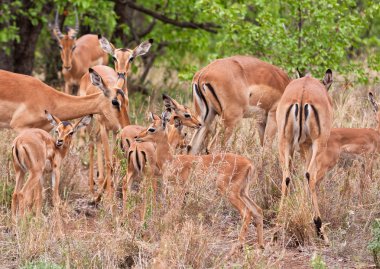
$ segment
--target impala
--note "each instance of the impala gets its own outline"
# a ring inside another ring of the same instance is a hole
[[[139,56],[146,54],[149,50],[153,41],[152,39],[142,43],[133,50],[124,48],[116,49],[114,47],[104,36],[98,35],[98,43],[102,49],[113,57],[115,64],[115,70],[105,66],[97,66],[92,69],[98,72],[100,78],[103,78],[103,87],[112,87],[119,93],[118,98],[113,101],[118,107],[121,114],[124,117],[122,127],[129,125],[130,123],[128,112],[129,108],[129,103],[126,76],[130,68],[132,60]],[[112,176],[112,167],[113,167],[109,142],[108,130],[110,130],[107,121],[104,117],[97,117],[98,123],[97,137],[96,140],[98,158],[97,158],[99,178],[99,182],[101,187],[95,200],[96,201],[100,200],[104,188],[106,187],[109,194],[112,192],[111,180]],[[90,78],[90,74],[86,73],[81,79],[80,88],[79,90],[81,95],[89,95],[100,90],[92,84]],[[90,151],[90,166],[89,183],[90,191],[94,194],[93,163],[93,147],[91,144]],[[103,145],[106,168],[105,178],[103,181],[104,171],[103,159],[101,148]]]
[[[317,172],[323,161],[324,152],[329,138],[332,125],[332,101],[327,92],[332,83],[332,73],[329,68],[326,73],[322,83],[316,79],[309,76],[293,80],[286,88],[279,102],[276,113],[277,119],[279,139],[279,155],[283,173],[282,188],[282,193],[280,205],[280,212],[282,208],[284,198],[287,192],[287,188],[290,182],[290,171],[291,159],[295,149],[299,146],[302,154],[306,159],[306,177],[308,181],[312,198],[314,209],[314,222],[319,236],[324,237],[321,231],[322,223],[318,206],[316,192]]]
[[[131,125],[124,127],[120,135],[121,141],[121,146],[126,155],[125,157],[128,158],[128,169],[127,174],[123,179],[123,212],[127,201],[127,194],[131,189],[133,181],[137,178],[147,174],[153,177],[153,189],[154,193],[157,193],[156,175],[161,167],[156,158],[154,143],[149,142],[143,143],[135,143],[134,138],[146,128],[138,125]],[[194,117],[192,111],[187,107],[178,103],[177,101],[165,94],[163,94],[163,99],[166,109],[170,115],[170,119],[166,129],[170,149],[173,153],[179,147],[185,145],[185,134],[182,133],[183,125],[192,128],[199,128],[200,124],[196,117]],[[149,167],[145,166],[149,163]]]
[[[45,117],[45,109],[62,120],[69,120],[85,116],[91,114],[99,114],[105,117],[110,127],[114,130],[118,130],[121,126],[120,119],[121,117],[119,107],[115,104],[115,99],[119,100],[119,94],[116,90],[100,87],[98,92],[90,95],[81,97],[68,95],[58,91],[50,87],[34,77],[0,70],[0,128],[11,128],[20,131],[27,128],[38,128],[50,131],[53,127]],[[92,73],[92,83],[98,86],[101,82],[96,74]]]
[[[228,199],[239,212],[244,221],[239,235],[240,242],[243,243],[246,236],[248,227],[252,217],[257,227],[258,243],[260,247],[264,248],[263,233],[263,216],[262,209],[252,201],[248,194],[249,190],[249,186],[252,181],[257,179],[256,171],[251,161],[244,157],[238,155],[227,153],[215,154],[199,156],[183,155],[172,156],[166,131],[166,116],[164,113],[162,119],[156,115],[153,115],[152,123],[149,128],[139,134],[136,138],[136,142],[154,142],[156,145],[156,153],[158,165],[161,169],[161,173],[167,172],[177,177],[181,183],[179,184],[184,184],[190,175],[192,167],[197,171],[216,173],[216,185],[221,192],[227,194]],[[169,163],[173,168],[173,170],[167,171]]]
[[[264,143],[264,136],[271,142],[276,132],[276,112],[277,104],[286,87],[290,81],[286,73],[277,67],[252,57],[246,56],[235,56],[216,60],[196,73],[192,81],[193,93],[193,101],[197,113],[201,118],[202,127],[195,133],[189,146],[188,151],[192,154],[196,154],[200,152],[207,136],[210,131],[211,125],[216,115],[221,117],[223,126],[225,130],[224,137],[224,143],[228,140],[237,124],[243,118],[252,117],[253,115],[260,116],[257,120],[260,139],[262,146]]]
[[[75,124],[65,121],[61,121],[56,117],[45,111],[46,117],[55,128],[57,135],[55,140],[50,134],[43,130],[33,128],[25,130],[16,137],[13,143],[12,149],[13,163],[16,176],[16,184],[12,198],[12,213],[15,218],[18,210],[23,216],[25,208],[31,208],[34,199],[36,202],[36,214],[40,216],[42,207],[42,193],[43,171],[52,171],[53,203],[55,207],[59,205],[60,201],[59,193],[60,175],[60,169],[61,163],[69,150],[73,134],[79,129],[89,124],[91,120],[92,116],[85,116]],[[24,185],[24,177],[27,172],[30,173]]]
[[[67,34],[62,34],[59,28],[58,13],[58,9],[56,13],[54,28],[53,31],[59,45],[61,57],[63,65],[62,70],[65,82],[65,93],[70,94],[70,87],[79,85],[80,80],[90,67],[101,64],[108,64],[108,55],[100,48],[97,35],[88,34],[84,35],[78,39],[76,39],[79,29],[78,15],[75,11],[76,17],[76,24],[74,29],[68,28]]]
[[[316,183],[317,186],[324,177],[324,175],[336,165],[342,153],[346,153],[356,155],[364,155],[370,158],[369,163],[365,168],[365,175],[369,174],[372,180],[372,168],[373,160],[380,152],[380,113],[378,110],[378,105],[374,98],[371,92],[369,94],[369,98],[376,114],[378,124],[376,130],[369,128],[332,128],[327,144],[327,147],[323,153],[323,157],[321,159],[321,163],[318,168]],[[364,179],[360,178],[361,182]]]

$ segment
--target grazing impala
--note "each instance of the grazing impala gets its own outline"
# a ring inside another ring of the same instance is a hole
[[[130,122],[128,113],[129,107],[128,91],[127,88],[126,77],[131,65],[130,65],[134,58],[146,54],[149,50],[153,41],[152,39],[142,43],[133,50],[127,49],[115,49],[113,45],[105,38],[99,35],[98,38],[98,42],[103,50],[111,55],[115,62],[115,70],[105,66],[96,66],[92,68],[98,73],[100,85],[98,86],[109,88],[113,87],[116,92],[118,92],[118,99],[113,101],[120,111],[124,118],[122,127],[129,126]],[[97,117],[98,122],[97,139],[97,152],[98,156],[97,160],[98,166],[98,171],[100,178],[99,182],[101,186],[95,201],[99,201],[101,197],[104,188],[106,187],[109,194],[112,190],[111,182],[112,174],[112,163],[111,152],[109,146],[109,140],[108,131],[111,130],[108,125],[107,120],[103,117]],[[81,78],[80,91],[79,89],[81,95],[87,95],[99,91],[99,87],[95,87],[91,82],[89,73],[87,73]],[[92,193],[94,192],[93,165],[93,148],[90,151],[90,165],[89,186]],[[105,180],[103,182],[104,169],[102,157],[101,145],[103,146],[106,166]]]
[[[65,93],[69,94],[72,86],[78,86],[83,75],[87,72],[89,68],[95,65],[106,64],[108,63],[108,55],[100,48],[97,35],[87,34],[77,39],[76,39],[79,29],[79,25],[78,16],[76,12],[76,24],[74,29],[68,28],[67,34],[62,34],[59,28],[58,13],[57,9],[53,32],[58,41],[63,65],[62,70],[65,82]]]
[[[166,116],[164,111],[163,119],[153,114],[152,123],[149,128],[139,134],[136,138],[136,142],[154,142],[156,145],[156,153],[158,166],[162,173],[166,171],[178,178],[183,185],[191,174],[192,167],[197,171],[201,171],[208,175],[211,170],[214,175],[216,172],[216,184],[218,188],[222,193],[226,193],[229,200],[232,204],[239,212],[243,220],[241,231],[239,235],[240,242],[244,242],[249,224],[252,216],[257,228],[258,241],[259,247],[264,247],[263,234],[263,216],[262,209],[253,202],[249,196],[249,186],[252,181],[257,179],[255,169],[251,161],[244,157],[238,155],[226,153],[199,156],[183,155],[172,156],[166,131]],[[167,171],[168,164],[172,164],[173,170]]]
[[[40,216],[42,207],[42,193],[43,171],[52,171],[53,206],[58,206],[60,202],[59,192],[60,176],[60,168],[62,160],[64,159],[70,147],[72,136],[77,130],[89,124],[91,120],[91,116],[84,117],[75,124],[65,121],[61,121],[56,117],[45,111],[47,120],[56,128],[57,138],[55,139],[48,133],[43,130],[34,128],[25,130],[16,137],[13,143],[12,150],[13,161],[16,177],[16,184],[12,198],[12,213],[14,218],[19,210],[21,216],[26,208],[31,208],[33,200],[36,200],[36,214]],[[30,173],[24,185],[24,177],[27,172]],[[35,193],[36,197],[33,197]]]
[[[264,143],[264,135],[271,142],[276,132],[276,108],[279,100],[286,87],[290,81],[286,73],[277,67],[252,57],[246,56],[234,56],[229,58],[219,59],[211,63],[196,73],[192,81],[193,93],[193,100],[196,111],[201,118],[202,126],[194,135],[188,149],[191,154],[196,154],[200,152],[207,136],[210,131],[211,125],[216,115],[220,116],[225,129],[224,141],[228,140],[238,122],[243,118],[251,117],[254,115],[260,115],[257,120],[260,139],[262,146]]]
[[[69,120],[85,116],[91,114],[100,114],[106,118],[109,125],[115,130],[120,129],[121,125],[120,120],[122,116],[118,106],[114,99],[120,100],[119,94],[115,89],[101,88],[99,92],[86,96],[80,97],[68,95],[58,91],[50,87],[34,77],[0,70],[0,128],[11,128],[20,131],[27,128],[39,128],[48,131],[52,129],[52,126],[46,118],[44,110],[46,110],[62,120]],[[93,83],[98,84],[97,77],[94,76]]]
[[[282,189],[282,195],[280,205],[280,212],[282,207],[284,198],[287,192],[287,188],[290,182],[290,170],[291,160],[295,149],[299,146],[303,155],[306,159],[306,177],[308,180],[313,202],[314,210],[314,220],[317,230],[318,235],[323,236],[321,232],[322,223],[317,203],[316,188],[317,176],[318,170],[323,161],[324,152],[329,138],[332,124],[332,101],[327,92],[332,83],[332,71],[328,69],[322,83],[316,79],[309,76],[294,80],[287,86],[284,93],[279,102],[276,113],[277,119],[279,139],[279,154],[283,172]]]
[[[321,159],[321,163],[318,168],[316,184],[317,186],[324,177],[324,175],[336,165],[342,153],[345,153],[353,155],[363,155],[369,158],[369,164],[365,166],[365,175],[369,175],[372,179],[372,165],[374,160],[380,152],[380,113],[378,110],[378,105],[371,92],[369,94],[369,98],[373,106],[376,113],[377,121],[378,122],[376,130],[369,128],[332,128],[327,144],[327,148],[325,150]],[[363,180],[361,176],[360,180]]]

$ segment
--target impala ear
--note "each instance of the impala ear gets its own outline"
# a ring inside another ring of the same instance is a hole
[[[149,118],[151,122],[154,122],[156,120],[160,120],[160,117],[153,113],[154,112],[149,112]]]
[[[183,125],[180,119],[178,118],[180,117],[174,117],[174,124],[175,128],[176,128],[180,131],[182,130],[183,126]]]
[[[161,115],[162,125],[163,129],[165,129],[168,122],[169,122],[170,118],[170,112],[166,111],[164,111]]]
[[[173,110],[177,110],[178,108],[178,103],[173,99],[171,97],[164,93],[162,96],[164,103],[165,108],[166,106],[167,111],[171,112]]]
[[[326,72],[322,82],[325,86],[328,91],[330,87],[333,82],[332,72],[331,69],[328,69]]]
[[[153,43],[153,39],[148,39],[150,40],[146,41],[143,42],[133,50],[132,57],[135,58],[135,57],[143,55],[147,53],[151,47],[152,43]]]
[[[373,106],[375,112],[378,112],[379,108],[378,109],[378,105],[374,97],[372,92],[369,92],[369,99],[371,103]]]
[[[112,43],[111,43],[104,37],[103,37],[99,34],[98,33],[98,38],[100,45],[103,50],[104,51],[109,54],[113,57],[115,56],[115,52],[114,54],[115,48]]]
[[[61,123],[60,119],[59,119],[53,115],[49,113],[49,112],[45,110],[45,114],[47,118],[51,125],[53,125],[55,127]]]
[[[76,123],[73,129],[74,129],[74,133],[75,132],[81,128],[85,127],[90,124],[91,121],[93,116],[92,115],[88,115],[84,117]]]
[[[94,69],[90,68],[89,69],[90,79],[92,84],[101,90],[106,97],[109,97],[109,91],[107,87],[105,85],[102,78],[101,77]]]

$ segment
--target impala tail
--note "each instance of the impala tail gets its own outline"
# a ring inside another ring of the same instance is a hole
[[[13,160],[17,165],[23,172],[27,172],[27,168],[26,164],[27,162],[31,162],[33,160],[26,160],[22,157],[25,156],[29,156],[29,155],[26,149],[21,144],[20,146],[17,142],[13,145],[12,150]]]

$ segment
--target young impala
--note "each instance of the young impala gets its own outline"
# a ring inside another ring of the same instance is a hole
[[[126,76],[131,66],[133,59],[139,56],[146,54],[149,50],[153,41],[152,39],[148,41],[143,42],[133,50],[121,48],[117,49],[105,38],[99,35],[98,38],[98,43],[102,49],[113,57],[115,64],[115,70],[101,65],[92,67],[92,72],[98,74],[98,85],[94,85],[92,82],[91,70],[82,77],[79,91],[81,95],[88,95],[98,91],[103,88],[112,88],[118,93],[117,98],[112,102],[116,105],[123,116],[123,123],[121,127],[124,127],[130,124],[128,112],[129,108],[129,104],[127,84],[127,80]],[[100,188],[94,201],[99,201],[101,197],[104,188],[107,188],[108,193],[112,192],[111,180],[113,163],[112,165],[111,151],[109,145],[109,138],[108,134],[110,130],[106,117],[96,117],[98,123],[96,133],[97,159]],[[90,149],[89,185],[90,191],[94,194],[94,188],[93,169],[94,165],[93,160],[93,145]],[[104,170],[102,148],[104,149],[105,169],[105,175]]]
[[[148,175],[153,178],[153,189],[154,193],[157,193],[157,186],[155,177],[158,173],[159,169],[155,152],[156,149],[154,143],[149,142],[141,143],[136,143],[134,140],[137,135],[147,128],[137,125],[130,125],[123,128],[120,136],[121,142],[121,146],[126,155],[125,157],[128,158],[128,170],[126,175],[123,179],[123,185],[122,189],[123,193],[123,204],[125,205],[127,201],[127,194],[131,189],[132,184],[135,179],[144,175]],[[170,116],[170,121],[166,129],[170,149],[173,153],[179,147],[185,143],[185,134],[182,133],[183,126],[194,128],[199,128],[200,124],[196,117],[194,117],[192,111],[187,107],[180,104],[175,100],[163,93],[164,104]],[[150,167],[146,167],[148,163]],[[126,209],[124,205],[122,209]]]
[[[44,171],[52,171],[53,206],[58,206],[60,202],[59,192],[60,176],[60,169],[61,163],[69,150],[73,134],[79,129],[89,124],[91,120],[92,116],[88,116],[84,117],[75,124],[65,121],[61,121],[56,117],[45,111],[47,118],[54,128],[57,135],[55,140],[50,134],[43,130],[33,128],[25,130],[18,135],[13,142],[12,151],[13,161],[16,177],[16,184],[12,198],[12,213],[15,218],[18,210],[23,216],[25,208],[31,208],[34,199],[36,202],[36,214],[40,216],[42,208],[42,189],[43,175]],[[24,177],[27,172],[30,173],[24,185]]]
[[[290,80],[285,72],[275,66],[252,57],[246,56],[235,56],[216,60],[205,67],[196,73],[192,81],[193,93],[193,100],[196,111],[201,119],[202,126],[194,135],[188,149],[191,154],[196,154],[200,152],[205,144],[207,135],[211,130],[211,125],[216,115],[220,116],[225,130],[224,137],[224,141],[228,140],[236,126],[242,118],[247,118],[256,115],[258,124],[258,128],[261,144],[264,145],[264,136],[271,142],[276,132],[276,110],[278,102]],[[214,141],[217,135],[210,141]]]
[[[57,9],[53,32],[59,44],[60,52],[63,65],[62,70],[65,82],[65,94],[74,93],[70,91],[72,86],[78,86],[81,78],[87,72],[89,68],[95,65],[106,64],[108,63],[108,55],[103,51],[99,45],[98,39],[96,35],[88,34],[84,35],[78,39],[75,39],[79,31],[79,26],[78,15],[75,11],[76,19],[75,29],[69,28],[67,34],[62,34],[59,28],[58,13]]]
[[[374,108],[376,115],[377,122],[378,122],[376,130],[369,128],[332,128],[327,144],[327,147],[323,153],[323,157],[321,159],[321,163],[318,168],[316,183],[317,186],[328,171],[332,169],[337,163],[342,153],[365,156],[369,158],[369,164],[365,166],[365,176],[369,175],[372,180],[372,169],[373,161],[380,152],[380,113],[378,110],[378,105],[374,98],[373,94],[370,91],[369,98]],[[360,180],[364,180],[361,177]]]
[[[282,193],[280,205],[280,212],[282,208],[284,198],[287,192],[287,188],[290,182],[290,170],[291,160],[295,149],[299,146],[301,150],[301,154],[306,158],[306,177],[309,183],[310,191],[312,195],[314,210],[314,220],[318,235],[323,236],[321,232],[322,223],[318,206],[316,192],[317,173],[322,163],[332,125],[332,101],[327,92],[332,83],[332,71],[328,69],[322,83],[318,80],[309,76],[293,80],[286,88],[281,98],[276,110],[279,139],[279,148],[280,162],[282,166],[283,175],[282,186]]]
[[[209,172],[216,173],[216,185],[221,192],[226,194],[229,200],[232,204],[239,212],[243,220],[241,231],[239,235],[240,242],[244,242],[249,224],[252,216],[257,227],[258,243],[260,247],[264,247],[263,234],[263,216],[262,209],[253,202],[249,196],[249,186],[252,181],[257,179],[255,169],[251,161],[244,157],[238,155],[227,153],[205,155],[201,156],[183,155],[172,156],[166,131],[167,117],[164,111],[162,119],[156,115],[153,115],[152,122],[149,128],[139,134],[136,138],[136,142],[154,142],[156,146],[157,163],[161,173],[167,172],[179,179],[180,184],[185,184],[193,167],[198,172]],[[166,171],[170,163],[173,168],[171,171]]]

